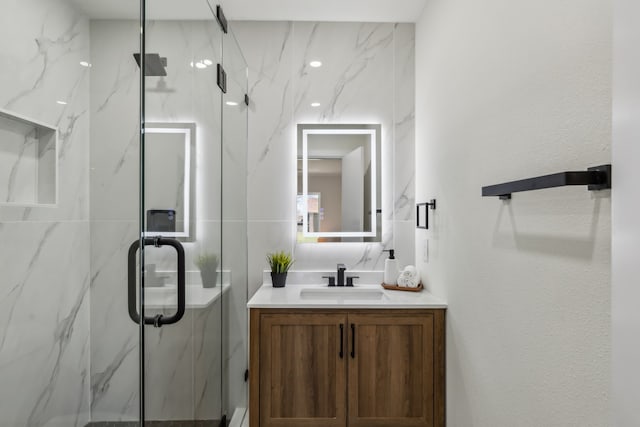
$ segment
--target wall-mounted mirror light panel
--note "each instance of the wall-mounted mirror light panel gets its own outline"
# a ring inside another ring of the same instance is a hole
[[[174,237],[184,241],[195,240],[195,146],[196,127],[195,123],[147,123],[145,127],[145,187],[146,237],[157,236]]]
[[[58,132],[56,127],[4,110],[0,110],[0,205],[17,206],[56,206],[58,197]]]
[[[381,126],[377,124],[298,124],[297,172],[298,176],[297,207],[297,229],[298,242],[310,243],[333,242],[367,242],[380,241],[381,233],[380,207],[381,199],[380,157]]]

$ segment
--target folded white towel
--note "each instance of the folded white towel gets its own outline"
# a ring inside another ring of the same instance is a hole
[[[409,284],[409,280],[401,273],[397,280],[397,285],[401,287],[407,287]]]
[[[419,276],[418,271],[416,267],[412,265],[409,265],[404,268],[403,273],[412,278],[414,278]]]
[[[408,287],[415,288],[419,286],[420,280],[419,274],[417,269],[415,266],[409,265],[401,272],[397,280],[398,285],[404,287]]]

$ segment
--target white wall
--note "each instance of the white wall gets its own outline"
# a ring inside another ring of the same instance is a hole
[[[640,370],[637,365],[640,360],[640,311],[637,306],[640,299],[640,288],[639,284],[640,270],[639,256],[640,252],[640,193],[637,186],[640,181],[640,143],[640,87],[638,80],[640,73],[640,27],[638,19],[640,15],[640,4],[635,0],[616,0],[614,5],[613,110],[613,141],[614,181],[612,215],[612,336],[613,394],[612,398],[613,414],[613,425],[617,427],[630,427],[640,425],[640,412],[637,407],[640,400]]]
[[[576,426],[609,426],[611,346],[610,339],[610,192],[591,193],[582,187],[570,187],[515,194],[510,202],[481,197],[481,186],[567,170],[578,170],[610,162],[611,120],[611,5],[605,0],[571,0],[548,2],[516,0],[430,0],[416,27],[416,200],[438,199],[430,231],[416,230],[416,261],[429,290],[447,299],[447,415],[449,427]],[[429,242],[429,262],[423,261],[424,240]]]
[[[309,180],[309,193],[321,193],[320,205],[323,210],[322,220],[319,221],[320,227],[320,231],[342,231],[341,209],[342,201],[342,179],[341,175],[335,174],[318,174]],[[301,174],[299,181],[301,189]]]
[[[296,269],[334,269],[338,262],[346,263],[348,270],[382,270],[385,257],[381,249],[395,247],[400,265],[412,263],[414,258],[414,172],[413,168],[414,146],[414,24],[297,22],[265,22],[237,21],[232,24],[249,67],[249,184],[248,200],[249,220],[249,295],[253,294],[262,281],[262,270],[268,267],[265,261],[266,253],[281,249],[293,252]],[[383,235],[381,244],[349,243],[296,244],[296,123],[380,123],[382,127],[382,190],[382,209]],[[317,58],[323,62],[322,68],[310,68],[307,63]],[[321,102],[321,108],[310,107],[311,102]]]
[[[363,230],[364,207],[364,189],[362,179],[365,176],[364,171],[364,151],[361,146],[342,157],[342,189],[341,193],[342,199],[341,203],[342,211],[342,231]]]

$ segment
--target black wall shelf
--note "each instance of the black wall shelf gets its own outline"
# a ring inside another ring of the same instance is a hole
[[[590,191],[602,190],[611,188],[611,165],[608,164],[589,168],[587,171],[568,171],[531,178],[508,182],[500,184],[482,187],[482,196],[496,196],[503,200],[511,199],[511,194],[515,192],[529,191],[549,188],[565,186],[587,185]]]

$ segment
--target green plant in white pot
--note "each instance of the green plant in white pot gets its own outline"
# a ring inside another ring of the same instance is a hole
[[[267,256],[267,260],[270,266],[273,287],[284,287],[286,282],[287,273],[289,269],[294,262],[290,253],[279,251],[281,252],[269,253]]]
[[[194,262],[200,271],[201,276],[202,280],[202,284],[204,288],[211,288],[216,286],[217,278],[217,273],[219,262],[218,256],[215,254],[204,252],[197,257]]]

